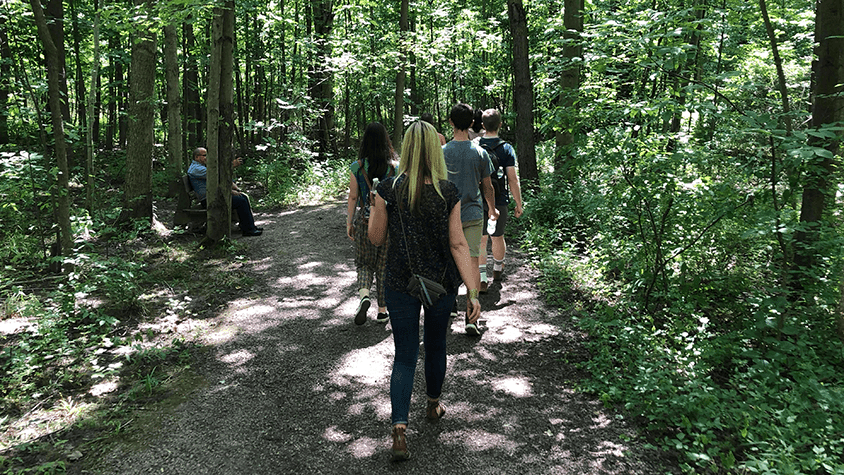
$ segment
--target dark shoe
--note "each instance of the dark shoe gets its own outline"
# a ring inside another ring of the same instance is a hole
[[[263,230],[262,228],[256,228],[256,229],[249,231],[242,231],[242,236],[248,236],[246,237],[253,236],[259,236],[262,234]]]
[[[456,318],[458,315],[457,305],[456,300],[450,314],[450,318]]]
[[[366,320],[366,314],[371,304],[368,296],[364,296],[366,297],[361,298],[354,320],[355,324],[360,325],[364,324]]]
[[[376,323],[380,323],[383,324],[387,323],[388,320],[389,322],[389,314],[385,312],[384,313],[380,312],[379,312],[376,318]]]
[[[484,281],[481,281],[479,291],[479,293],[487,293],[488,289],[488,282]]]
[[[441,404],[439,400],[433,401],[428,399],[426,414],[427,419],[433,421],[442,418],[446,411],[445,406]]]
[[[465,330],[467,335],[472,336],[477,336],[481,335],[481,333],[478,327],[477,322],[475,323],[469,323],[468,318],[468,314],[466,318]]]
[[[410,458],[410,454],[407,448],[406,435],[405,436],[406,428],[394,426],[391,433],[393,442],[392,447],[392,461],[402,461]]]
[[[493,280],[496,281],[501,281],[502,279],[502,277],[503,269],[499,271],[493,270]]]

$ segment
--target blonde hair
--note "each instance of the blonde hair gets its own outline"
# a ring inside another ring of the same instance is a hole
[[[400,189],[398,194],[400,198],[407,197],[412,212],[417,212],[421,203],[421,198],[426,178],[430,178],[438,195],[442,197],[439,181],[447,179],[447,170],[438,134],[432,125],[423,121],[416,121],[409,126],[403,138],[398,175],[406,173],[407,177]],[[398,203],[404,202],[401,198]]]

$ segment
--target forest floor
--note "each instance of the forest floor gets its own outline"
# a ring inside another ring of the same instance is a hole
[[[633,423],[594,397],[576,390],[584,375],[575,365],[589,356],[582,344],[585,336],[574,328],[568,316],[546,305],[537,288],[538,273],[513,244],[510,248],[503,281],[494,285],[481,298],[485,331],[479,338],[465,335],[461,316],[452,323],[448,336],[448,367],[442,398],[449,412],[437,424],[425,421],[423,351],[417,368],[408,433],[411,460],[391,464],[389,379],[394,351],[390,324],[375,324],[375,303],[364,326],[352,323],[357,304],[352,244],[345,235],[345,203],[337,201],[322,205],[256,213],[256,223],[264,228],[263,236],[244,238],[235,232],[232,237],[244,244],[240,258],[198,269],[196,278],[211,278],[200,273],[225,272],[249,276],[241,292],[220,305],[193,301],[194,308],[206,307],[190,321],[175,322],[174,332],[201,345],[190,368],[166,379],[166,396],[137,409],[131,424],[108,442],[106,453],[92,454],[70,467],[69,473],[145,474],[265,474],[274,473],[563,474],[678,474],[676,460],[648,445]],[[200,240],[201,236],[184,235],[179,238]],[[465,309],[465,295],[457,300]]]

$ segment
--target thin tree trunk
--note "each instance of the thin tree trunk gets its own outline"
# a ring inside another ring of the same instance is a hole
[[[168,141],[169,163],[170,174],[175,181],[183,172],[183,165],[185,158],[183,150],[183,137],[181,123],[181,104],[178,57],[178,36],[175,24],[171,24],[164,27],[164,45],[167,107]]]
[[[76,107],[77,126],[88,133],[86,109],[85,90],[85,84],[82,66],[81,49],[80,44],[79,19],[76,10],[76,3],[80,0],[70,0],[69,2],[72,21],[73,51],[75,56],[75,69]]]
[[[59,51],[54,43],[48,27],[46,18],[39,0],[30,0],[34,15],[39,37],[44,48],[47,65],[48,89],[53,135],[55,142],[54,147],[58,169],[56,193],[56,214],[59,227],[58,255],[68,257],[72,255],[73,249],[72,245],[73,241],[70,220],[70,202],[69,175],[63,117],[61,111],[61,93],[60,86],[61,64],[59,57]],[[68,263],[64,265],[65,271],[69,271],[71,267]]]
[[[407,55],[406,50],[407,46],[406,43],[408,36],[408,20],[409,0],[401,0],[400,13],[399,65],[396,80],[394,110],[393,137],[393,144],[396,149],[400,151],[403,132],[404,104],[404,96],[406,73],[406,59]]]
[[[783,111],[783,119],[786,131],[786,135],[790,136],[792,132],[792,121],[789,114],[790,110],[787,85],[783,67],[774,30],[769,17],[767,9],[766,0],[759,0],[759,5],[771,47],[778,78],[778,89],[781,95]]]
[[[535,190],[539,188],[539,179],[536,159],[535,142],[533,122],[533,103],[534,99],[529,60],[527,18],[525,9],[521,0],[508,0],[508,12],[513,45],[514,99],[514,109],[516,113],[516,144],[520,179],[523,188]]]
[[[130,88],[129,115],[131,125],[128,129],[128,140],[126,160],[125,199],[123,212],[120,218],[139,218],[148,219],[152,224],[152,198],[151,185],[154,117],[155,113],[153,105],[156,65],[155,59],[156,45],[156,35],[152,29],[142,27],[133,42],[132,48]],[[137,5],[146,5],[144,13],[150,14],[152,8],[151,1],[135,0]]]
[[[185,128],[187,139],[187,145],[186,149],[192,149],[201,145],[203,141],[202,136],[201,118],[202,114],[201,109],[201,103],[198,92],[199,85],[197,59],[194,54],[194,50],[196,47],[196,42],[192,23],[186,22],[183,25],[183,37],[185,62],[184,66],[183,77],[185,116]]]
[[[8,120],[8,111],[7,104],[12,82],[12,68],[13,60],[7,32],[7,20],[5,16],[0,16],[0,144],[8,144],[10,139],[9,135]]]
[[[99,82],[100,51],[99,46],[99,21],[98,0],[94,0],[94,18],[93,41],[93,62],[91,70],[91,74],[90,91],[88,95],[87,108],[88,117],[86,138],[87,142],[86,168],[87,172],[86,189],[86,206],[90,215],[93,216],[94,208],[94,185],[95,187],[93,161],[95,149],[94,130],[94,116],[96,112],[95,103],[96,93]]]

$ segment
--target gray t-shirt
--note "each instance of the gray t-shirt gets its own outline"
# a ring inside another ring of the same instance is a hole
[[[484,178],[490,176],[492,165],[486,151],[471,141],[458,141],[452,140],[443,146],[443,150],[445,161],[448,171],[448,180],[456,185],[461,195],[461,218],[463,222],[482,220],[484,216],[480,183]]]

